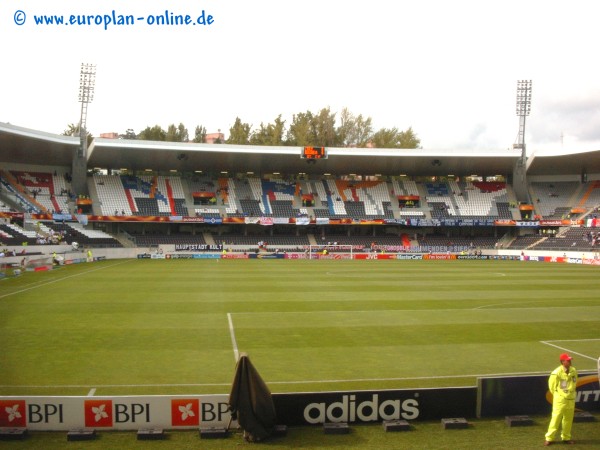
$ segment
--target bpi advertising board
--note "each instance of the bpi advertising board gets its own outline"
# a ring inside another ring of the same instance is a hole
[[[76,428],[89,428],[101,430],[136,430],[149,427],[168,429],[191,429],[221,427],[226,427],[230,418],[227,395],[211,395],[209,396],[138,396],[116,397],[0,397],[0,427],[23,428],[34,430],[68,430]]]

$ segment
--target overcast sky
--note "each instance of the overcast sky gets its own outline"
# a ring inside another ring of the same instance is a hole
[[[503,149],[515,143],[520,123],[515,111],[517,80],[531,79],[533,83],[531,115],[527,118],[527,141],[529,149],[600,149],[600,69],[598,26],[600,3],[596,0],[574,1],[482,0],[184,0],[3,0],[0,4],[0,38],[2,54],[0,69],[0,122],[61,134],[69,123],[78,123],[80,111],[78,100],[80,63],[97,64],[95,97],[88,110],[88,128],[94,135],[131,128],[137,133],[147,126],[184,123],[192,138],[196,125],[204,125],[209,133],[221,130],[227,135],[236,117],[254,126],[273,121],[280,113],[289,125],[294,114],[328,107],[338,113],[346,106],[351,112],[372,118],[374,128],[413,128],[424,148]],[[35,15],[110,15],[144,17],[170,12],[183,15],[213,17],[212,25],[158,26],[139,20],[133,26],[93,25],[35,26]]]

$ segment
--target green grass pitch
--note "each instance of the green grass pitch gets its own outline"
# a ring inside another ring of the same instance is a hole
[[[236,353],[246,352],[273,392],[291,392],[448,386],[474,386],[479,375],[530,373],[548,374],[558,363],[558,355],[565,351],[572,353],[578,370],[594,370],[600,351],[600,267],[512,261],[394,261],[218,260],[112,260],[64,267],[46,273],[29,273],[0,282],[0,395],[86,395],[93,389],[96,395],[183,394],[228,393],[233,379]]]

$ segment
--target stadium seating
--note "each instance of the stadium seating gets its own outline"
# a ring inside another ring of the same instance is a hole
[[[532,182],[530,185],[533,199],[536,212],[544,218],[554,218],[556,219],[565,218],[569,211],[572,204],[572,197],[579,191],[581,184],[577,182]]]
[[[16,246],[21,245],[25,243],[28,245],[33,245],[37,243],[37,232],[29,230],[26,230],[19,226],[15,224],[10,224],[0,223],[0,234],[1,240],[3,245],[11,245]]]
[[[146,234],[131,234],[131,236],[137,246],[142,247],[153,247],[165,244],[189,244],[206,245],[207,243],[202,233],[194,235],[190,234],[174,234],[152,233]]]
[[[174,216],[178,215],[185,216],[189,215],[182,183],[180,177],[151,176],[107,175],[94,174],[93,180],[99,200],[102,215]]]
[[[122,247],[121,243],[109,234],[100,230],[87,229],[78,223],[45,223],[46,226],[56,232],[64,234],[64,242],[71,244],[75,242],[85,247],[104,248],[117,248]]]
[[[413,181],[405,177],[391,178],[386,181],[367,181],[340,179],[262,179],[258,177],[214,178],[208,175],[108,175],[94,174],[90,179],[94,213],[109,216],[196,216],[218,219],[231,217],[316,218],[365,220],[410,218],[437,219],[512,219],[514,208],[509,205],[515,201],[505,182],[469,182],[449,180],[433,182]],[[70,187],[62,169],[54,176],[50,171],[11,169],[1,172],[3,187],[21,202],[24,211],[58,211],[69,207],[67,192]],[[568,218],[573,207],[589,208],[600,204],[600,182],[531,182],[530,190],[535,199],[534,208],[545,218]],[[276,236],[269,236],[266,230],[255,235],[241,236],[233,229],[230,236],[218,237],[252,249],[259,240],[265,240],[278,247],[304,246],[321,242],[321,233],[305,236]],[[563,249],[575,243],[573,249],[587,249],[590,243],[570,232],[554,237],[533,235],[514,239],[509,248]],[[473,248],[493,248],[499,239],[485,236],[472,238],[427,236],[426,241],[413,241],[412,245],[421,250],[432,248],[455,250]],[[166,237],[150,233],[132,235],[138,245],[148,246],[172,243],[204,243],[204,236],[182,233],[174,229]],[[368,236],[324,236],[328,240],[334,239],[341,244],[368,247],[375,241],[382,245],[403,246],[402,238],[395,236],[371,236],[371,229]],[[73,239],[84,245],[120,246],[119,242],[106,236],[86,236],[84,226]],[[2,241],[34,243],[36,238],[29,230],[1,229],[0,234]],[[420,204],[410,208],[399,204],[398,197],[418,197]],[[311,195],[311,204],[301,208],[304,193]],[[206,199],[194,205],[194,198]],[[36,190],[35,199],[27,193]],[[11,210],[6,204],[0,211]],[[291,234],[298,230],[283,229]],[[192,193],[210,193],[204,196]],[[19,193],[17,185],[25,192]]]
[[[25,209],[29,212],[36,212],[65,213],[69,211],[68,201],[71,194],[70,185],[67,181],[65,173],[34,171],[11,170],[3,172],[2,184],[10,191],[18,196],[18,200]]]
[[[600,247],[600,243],[594,246],[591,236],[592,231],[596,232],[596,229],[586,228],[571,228],[556,236],[546,238],[542,240],[536,245],[533,248],[537,250],[557,250],[570,251],[574,250],[581,251],[595,251]]]
[[[93,180],[98,196],[100,208],[100,214],[108,216],[113,215],[132,215],[137,211],[134,203],[130,202],[120,177],[116,175],[105,175],[93,174]]]

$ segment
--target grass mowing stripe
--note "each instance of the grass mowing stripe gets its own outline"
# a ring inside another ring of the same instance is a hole
[[[563,322],[566,314],[572,321],[589,322],[600,322],[600,306],[595,307],[574,307],[471,309],[389,310],[333,311],[276,312],[243,312],[235,314],[246,321],[237,324],[238,328],[254,327],[256,323],[265,328],[288,328],[298,325],[304,327],[328,327],[333,325],[337,327],[348,326],[399,326],[444,324],[521,323],[552,322]]]

